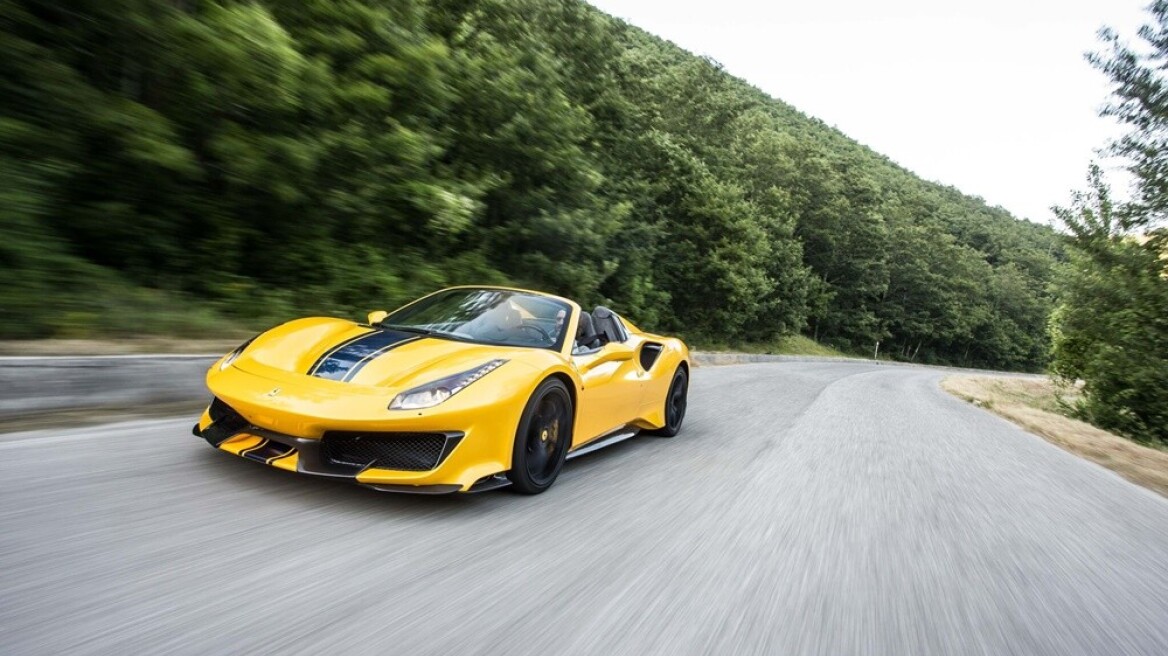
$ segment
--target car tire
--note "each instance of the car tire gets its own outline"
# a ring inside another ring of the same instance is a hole
[[[673,437],[680,432],[685,417],[688,401],[688,374],[684,366],[678,366],[664,400],[664,407],[665,425],[650,432],[650,434],[665,437]]]
[[[514,444],[511,469],[506,476],[512,481],[512,490],[524,494],[539,494],[551,487],[561,470],[571,444],[574,420],[574,411],[571,396],[565,384],[557,378],[550,378],[539,385],[527,403],[517,429]]]

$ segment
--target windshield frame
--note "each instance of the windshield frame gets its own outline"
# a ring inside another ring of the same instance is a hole
[[[535,298],[558,305],[567,313],[558,336],[553,344],[523,344],[505,341],[499,341],[452,333],[436,332],[426,335],[433,338],[472,344],[510,348],[525,348],[555,351],[562,354],[569,333],[575,330],[575,323],[577,319],[578,305],[567,299],[544,293],[508,287],[480,286],[461,286],[441,289],[426,295],[394,310],[374,326],[407,331],[412,327],[394,320],[420,304],[441,295],[454,293],[471,294],[477,292],[501,292],[516,296],[525,296]],[[420,326],[413,326],[420,332],[425,329]]]

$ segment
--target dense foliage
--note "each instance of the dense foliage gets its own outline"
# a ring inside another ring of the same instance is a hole
[[[646,326],[718,343],[763,342],[797,331],[848,350],[881,349],[899,358],[991,367],[1036,368],[1045,361],[1048,277],[1059,250],[1053,233],[949,188],[926,182],[836,131],[725,73],[721,68],[574,0],[70,0],[0,0],[0,267],[7,283],[0,291],[0,335],[11,337],[198,329],[219,317],[260,324],[304,312],[349,313],[388,305],[452,282],[516,282],[618,307]],[[205,313],[171,312],[169,322],[153,317],[168,298]]]
[[[1168,444],[1168,230],[1162,226],[1168,207],[1168,77],[1163,66],[1168,59],[1168,1],[1160,0],[1149,7],[1153,20],[1138,33],[1147,47],[1139,52],[1124,44],[1115,32],[1103,31],[1109,51],[1090,57],[1114,82],[1113,102],[1105,111],[1130,127],[1130,132],[1113,146],[1116,154],[1127,158],[1136,181],[1136,196],[1129,204],[1114,203],[1098,166],[1091,168],[1088,191],[1076,195],[1071,206],[1056,211],[1072,235],[1071,261],[1059,277],[1060,304],[1053,317],[1054,349],[1053,371],[1069,380],[1082,379],[1085,389],[1079,409],[1091,422],[1141,440]]]

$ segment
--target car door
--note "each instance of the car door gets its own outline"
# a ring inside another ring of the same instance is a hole
[[[573,446],[582,444],[626,425],[636,417],[640,407],[643,384],[640,367],[636,360],[634,347],[626,342],[613,342],[595,350],[578,353],[572,356],[572,365],[580,375],[583,388],[579,391],[576,428],[573,438]]]

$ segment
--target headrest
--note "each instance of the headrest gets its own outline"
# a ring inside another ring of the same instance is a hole
[[[591,315],[585,312],[581,312],[579,318],[577,333],[577,338],[594,335],[595,331],[593,321]]]

